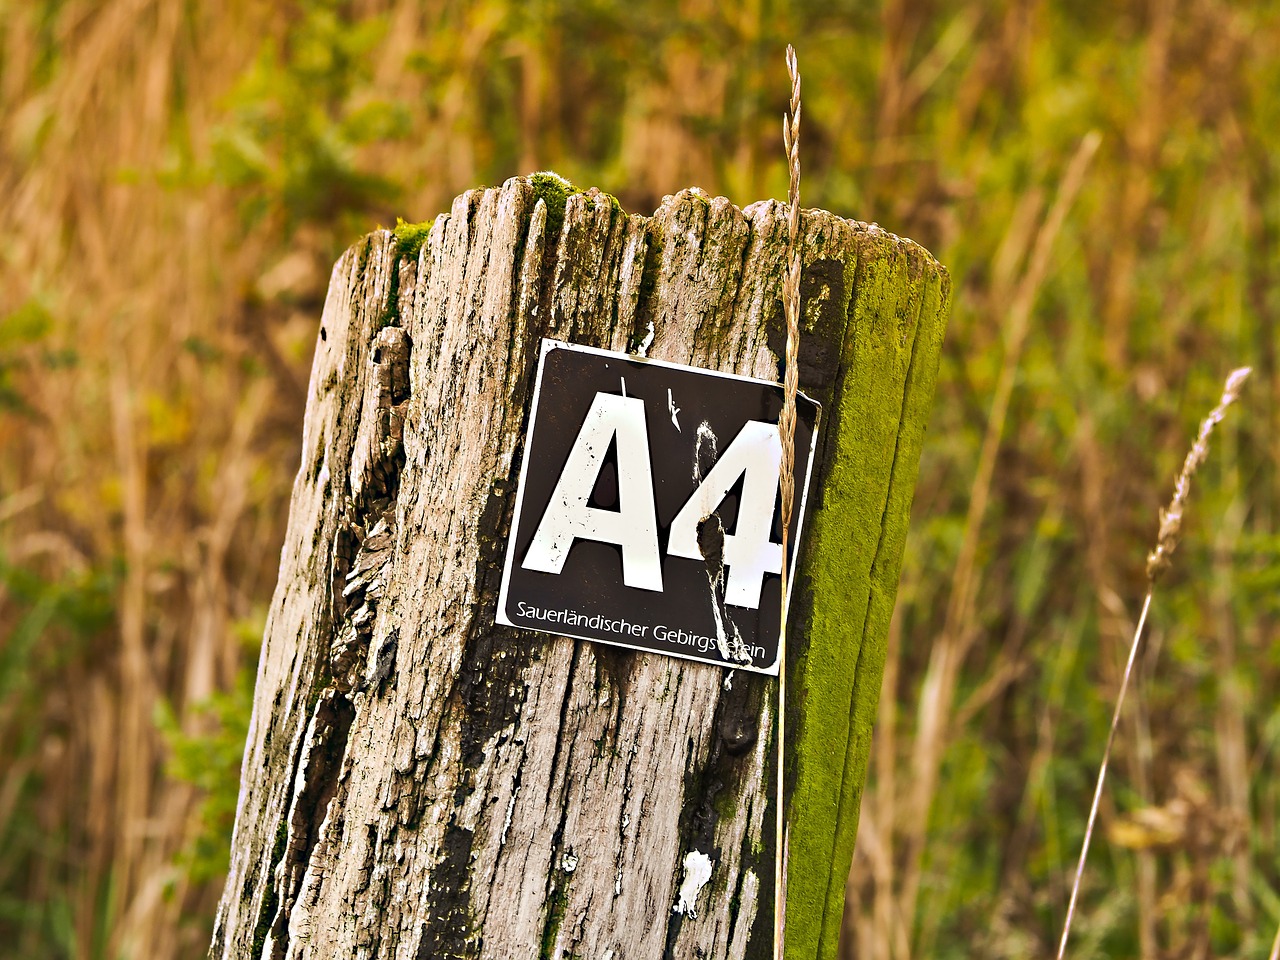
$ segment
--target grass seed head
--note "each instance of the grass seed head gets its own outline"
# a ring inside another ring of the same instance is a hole
[[[1180,536],[1183,513],[1189,493],[1191,478],[1208,455],[1208,441],[1215,427],[1224,419],[1227,408],[1237,399],[1244,383],[1251,372],[1251,368],[1243,367],[1235,370],[1228,376],[1220,402],[1202,422],[1195,441],[1187,455],[1174,487],[1174,494],[1168,506],[1160,511],[1160,523],[1156,546],[1147,558],[1147,577],[1152,584],[1167,570]]]

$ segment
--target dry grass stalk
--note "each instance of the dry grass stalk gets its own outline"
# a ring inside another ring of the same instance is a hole
[[[1190,489],[1191,478],[1208,456],[1208,441],[1215,427],[1224,419],[1227,408],[1238,399],[1241,389],[1252,368],[1244,367],[1231,372],[1227,380],[1220,401],[1202,422],[1196,438],[1175,483],[1174,494],[1167,508],[1161,509],[1156,548],[1149,554],[1146,568],[1148,584],[1139,619],[1134,632],[1098,774],[1097,780],[1057,955],[1058,960],[1063,960],[1105,781],[1107,768],[1132,671],[1151,604],[1157,579],[1166,571],[1180,538],[1181,524]]]
[[[0,719],[0,833],[36,828],[50,853],[27,861],[5,849],[3,867],[26,870],[24,915],[5,917],[6,949],[19,956],[44,955],[41,911],[61,910],[67,941],[114,956],[175,957],[199,951],[208,934],[189,919],[207,912],[209,893],[174,875],[173,859],[203,828],[193,806],[199,791],[162,773],[169,751],[153,720],[157,703],[170,704],[184,730],[195,732],[203,699],[230,686],[246,653],[228,623],[252,615],[252,601],[269,589],[296,443],[291,404],[272,380],[241,365],[261,362],[263,350],[248,343],[243,330],[279,332],[280,317],[247,317],[244,295],[278,247],[269,229],[245,238],[233,198],[215,186],[158,188],[151,181],[179,142],[201,155],[212,115],[223,115],[227,90],[255,54],[244,33],[267,37],[282,25],[274,10],[258,4],[229,19],[211,5],[108,1],[56,8],[27,5],[5,21],[5,55],[0,66],[0,136],[21,148],[0,160],[0,231],[8,240],[0,268],[0,325],[25,303],[43,304],[51,319],[43,349],[75,348],[76,364],[36,369],[21,386],[31,419],[0,418],[5,453],[0,498],[0,553],[72,591],[83,576],[122,563],[111,589],[114,626],[70,639],[88,648],[40,670],[41,697],[33,715]],[[11,766],[8,746],[21,730],[38,731],[42,747]],[[79,560],[62,550],[26,562],[25,544],[72,542]],[[38,801],[23,808],[6,799],[34,781],[41,785]],[[15,620],[8,604],[0,613],[0,648]],[[67,639],[52,627],[40,640],[46,650]]]
[[[913,917],[921,879],[926,830],[951,720],[951,709],[962,665],[978,635],[972,620],[978,584],[977,557],[980,535],[992,489],[996,461],[1002,442],[1012,395],[1030,326],[1032,308],[1049,272],[1051,256],[1064,223],[1084,183],[1085,176],[1102,140],[1097,131],[1089,132],[1081,140],[1064,173],[1047,216],[1034,238],[1024,271],[1011,299],[1005,335],[1005,352],[971,490],[963,540],[956,563],[943,629],[933,648],[919,701],[919,717],[912,759],[913,779],[907,811],[907,835],[901,914],[905,918]]]
[[[787,329],[784,388],[784,403],[779,422],[782,450],[780,487],[782,536],[781,607],[779,638],[778,731],[777,746],[776,835],[779,851],[775,867],[775,959],[782,960],[784,948],[788,838],[784,814],[786,683],[786,629],[788,609],[788,533],[794,509],[794,438],[798,381],[798,356],[801,266],[800,231],[800,176],[799,139],[801,115],[801,81],[794,47],[787,45],[786,60],[791,82],[789,113],[784,115],[783,134],[789,173],[787,271],[784,278],[783,298]]]

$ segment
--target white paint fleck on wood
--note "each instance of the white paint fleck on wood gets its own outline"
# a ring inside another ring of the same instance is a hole
[[[698,850],[691,850],[685,857],[683,863],[684,878],[678,893],[678,898],[672,909],[676,913],[685,915],[690,919],[697,919],[697,899],[703,888],[711,880],[713,865],[710,857]]]

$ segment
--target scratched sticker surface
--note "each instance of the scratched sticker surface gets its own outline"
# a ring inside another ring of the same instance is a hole
[[[782,563],[778,420],[783,402],[782,387],[774,383],[550,340],[543,340],[497,614],[503,624],[776,675]],[[792,579],[812,467],[819,406],[801,393],[797,399],[795,459],[796,503],[788,539],[788,578]]]

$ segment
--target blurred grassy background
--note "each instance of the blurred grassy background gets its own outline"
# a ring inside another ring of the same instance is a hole
[[[779,128],[787,90],[782,46],[795,42],[805,82],[804,201],[916,238],[952,269],[957,294],[916,502],[850,893],[846,955],[883,958],[1051,956],[1161,503],[1196,425],[1232,366],[1251,362],[1257,373],[1197,482],[1183,550],[1156,603],[1153,630],[1121,733],[1071,952],[1076,957],[1265,958],[1280,917],[1278,831],[1280,455],[1280,3],[1215,0],[905,0],[773,3],[762,0],[352,0],[0,0],[0,954],[22,958],[168,958],[203,954],[225,862],[256,655],[298,457],[305,382],[329,268],[341,250],[375,225],[433,217],[460,190],[545,167],[617,194],[629,210],[650,213],[663,195],[694,184],[742,203],[786,193]]]

